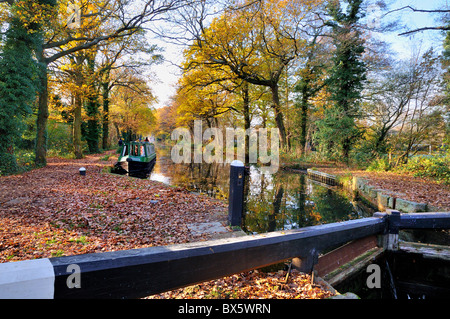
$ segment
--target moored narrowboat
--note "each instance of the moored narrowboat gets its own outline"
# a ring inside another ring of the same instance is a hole
[[[123,144],[121,148],[119,158],[118,156],[118,161],[114,166],[112,172],[118,174],[128,175],[134,177],[145,178],[149,176],[156,162],[156,152],[155,147],[153,143],[145,142],[129,142]]]

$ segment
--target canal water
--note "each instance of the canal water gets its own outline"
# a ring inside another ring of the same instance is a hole
[[[359,203],[354,201],[341,190],[335,187],[329,187],[311,180],[303,173],[281,170],[274,174],[263,174],[257,166],[251,166],[249,174],[246,179],[245,192],[245,203],[242,229],[247,233],[251,234],[299,228],[321,224],[337,222],[371,216],[372,213],[361,207]],[[170,148],[158,147],[157,162],[150,176],[151,180],[159,181],[170,185],[183,187],[193,192],[203,193],[215,198],[227,200],[229,189],[229,172],[230,168],[228,164],[207,163],[195,164],[175,164],[170,157]]]

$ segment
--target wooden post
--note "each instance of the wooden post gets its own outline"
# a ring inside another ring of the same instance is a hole
[[[390,215],[388,215],[388,230],[386,236],[386,249],[389,250],[398,250],[399,244],[399,236],[400,216],[401,216],[399,211],[397,210],[391,210]]]
[[[244,165],[241,161],[235,160],[230,164],[230,184],[229,197],[228,220],[230,226],[241,226],[242,215],[243,213],[244,189],[244,179],[245,169]]]
[[[310,273],[314,270],[314,266],[318,263],[318,252],[314,249],[310,250],[305,256],[297,257],[292,259],[292,266],[296,269],[302,272],[306,273]]]

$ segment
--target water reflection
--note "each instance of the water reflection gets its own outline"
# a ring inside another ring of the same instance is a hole
[[[248,233],[261,233],[279,230],[284,230],[365,217],[369,215],[362,210],[343,193],[335,188],[326,187],[314,181],[308,179],[307,175],[280,170],[275,174],[264,174],[255,166],[251,166],[249,175],[246,179],[245,190],[245,203],[242,229]],[[181,186],[195,192],[203,193],[215,198],[227,199],[229,188],[229,165],[213,163],[189,164],[174,164],[170,158],[170,148],[159,148],[157,162],[149,179],[172,185]]]

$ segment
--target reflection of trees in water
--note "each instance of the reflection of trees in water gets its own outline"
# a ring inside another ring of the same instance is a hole
[[[193,163],[193,161],[188,164],[183,163],[177,164],[171,160],[171,147],[157,147],[157,163],[154,170],[155,173],[163,175],[170,179],[170,183],[171,185],[183,187],[191,191],[208,194],[211,197],[224,199],[228,198],[229,176],[229,166],[227,165],[214,163]]]
[[[176,164],[172,163],[166,172],[160,172],[170,178],[170,184],[177,186],[184,187],[189,190],[195,192],[204,193],[211,197],[223,199],[228,198],[229,172],[229,168],[224,166],[224,165],[212,163],[210,164],[206,163],[198,164]]]
[[[269,178],[261,174],[252,174],[250,179],[247,182],[249,185],[246,196],[247,201],[245,207],[246,212],[243,227],[245,231],[258,233],[317,225],[324,223],[328,223],[351,219],[359,217],[349,199],[340,192],[333,190],[310,181],[305,175],[281,171]],[[259,185],[259,192],[255,191]]]
[[[229,166],[221,164],[213,163],[203,163],[197,164],[193,163],[188,165],[188,172],[190,176],[190,180],[189,181],[191,189],[198,192],[205,193],[212,197],[217,198],[228,198],[229,176]]]
[[[355,211],[350,200],[341,193],[335,191],[311,181],[304,174],[292,173],[280,170],[277,174],[261,174],[257,168],[253,166],[250,169],[250,176],[245,177],[245,196],[246,200],[244,204],[243,229],[247,232],[261,233],[280,230],[303,227],[346,220],[361,217]],[[158,173],[163,174],[171,179],[170,184],[184,187],[190,190],[207,194],[212,197],[224,199],[228,198],[229,184],[229,165],[213,163],[207,163],[175,164],[170,160],[170,151],[168,157],[159,155],[157,167],[154,168]]]
[[[245,231],[259,233],[285,229],[296,228],[317,224],[318,215],[315,211],[315,207],[311,205],[307,202],[305,176],[301,174],[291,174],[283,172],[279,172],[270,178],[264,175],[255,173],[248,182],[252,184],[252,189],[255,190],[255,179],[260,187],[258,193],[254,191],[247,194],[246,209],[244,224]]]

